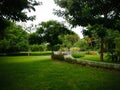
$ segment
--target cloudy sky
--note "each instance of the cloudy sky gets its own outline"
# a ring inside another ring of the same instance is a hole
[[[39,6],[34,7],[36,8],[36,11],[35,12],[31,12],[27,14],[31,16],[32,15],[36,15],[36,20],[32,22],[30,22],[30,21],[26,23],[27,26],[31,24],[32,23],[33,24],[37,24],[42,22],[43,21],[56,20],[60,22],[65,22],[65,20],[61,17],[59,17],[53,14],[53,9],[59,9],[59,8],[54,2],[54,0],[39,0],[37,1],[42,1],[43,4]],[[76,32],[80,37],[81,39],[83,37],[81,33],[81,29],[82,28],[78,27],[73,29],[72,30]]]

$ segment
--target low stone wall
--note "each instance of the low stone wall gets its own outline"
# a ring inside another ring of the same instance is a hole
[[[76,58],[76,60],[78,64],[87,65],[95,67],[106,68],[107,69],[111,69],[120,70],[120,64],[110,63],[104,62],[100,62],[87,60],[77,60]]]
[[[84,65],[85,66],[89,66],[101,68],[109,69],[113,70],[111,69],[118,70],[120,71],[120,64],[111,63],[103,62],[94,61],[86,60],[81,60],[73,58],[71,55],[67,55],[69,56],[64,56],[66,62],[77,64]]]
[[[60,60],[65,61],[69,63],[78,64],[86,66],[90,66],[95,67],[108,69],[113,70],[111,69],[118,70],[120,71],[120,64],[111,63],[103,62],[94,61],[88,60],[81,60],[74,58],[69,54],[65,54],[61,53],[60,54],[58,53],[54,53],[54,56],[56,60]]]

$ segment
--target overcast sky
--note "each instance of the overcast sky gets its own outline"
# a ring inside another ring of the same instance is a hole
[[[33,11],[27,14],[31,16],[32,15],[36,15],[36,20],[32,21],[34,22],[30,22],[30,21],[26,23],[27,26],[31,24],[32,23],[32,24],[36,24],[37,26],[37,24],[42,22],[43,21],[56,20],[60,22],[65,22],[65,20],[61,17],[59,17],[53,14],[53,9],[59,9],[59,8],[54,2],[54,0],[39,0],[37,1],[42,1],[43,4],[39,6],[34,7],[36,8],[36,10],[34,13]],[[76,32],[80,37],[81,39],[83,37],[81,33],[81,29],[82,28],[78,27],[74,29],[71,29]]]

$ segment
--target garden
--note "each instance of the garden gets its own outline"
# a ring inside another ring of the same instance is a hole
[[[52,19],[47,21],[40,21],[36,25],[34,21],[36,19],[35,16],[29,16],[28,13],[36,10],[36,6],[45,4],[41,1],[35,0],[1,0],[0,3],[0,90],[98,90],[120,90],[120,29],[120,4],[119,0],[74,0],[53,0],[55,4],[61,8],[60,10],[56,8],[53,10],[53,14],[64,18],[64,21],[60,22],[56,20]],[[79,27],[80,31],[84,38],[80,38],[78,35],[73,29]],[[27,26],[29,20],[33,23]],[[23,24],[21,26],[19,22]]]

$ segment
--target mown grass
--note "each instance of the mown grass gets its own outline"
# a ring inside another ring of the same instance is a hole
[[[99,61],[100,61],[100,55],[85,55],[85,56],[80,58],[80,59],[85,60],[86,60]],[[104,61],[109,62],[110,62],[107,57],[107,56],[104,55]]]
[[[0,90],[120,90],[119,84],[120,82],[120,72],[112,71],[96,68],[79,66],[80,65],[76,65],[65,63],[67,62],[54,61],[50,59],[50,56],[11,56],[8,56],[4,57],[0,57]]]
[[[10,56],[28,56],[29,53],[30,56],[34,56],[47,55],[51,55],[53,53],[50,51],[38,51],[36,52],[20,52],[8,53],[5,55]]]

